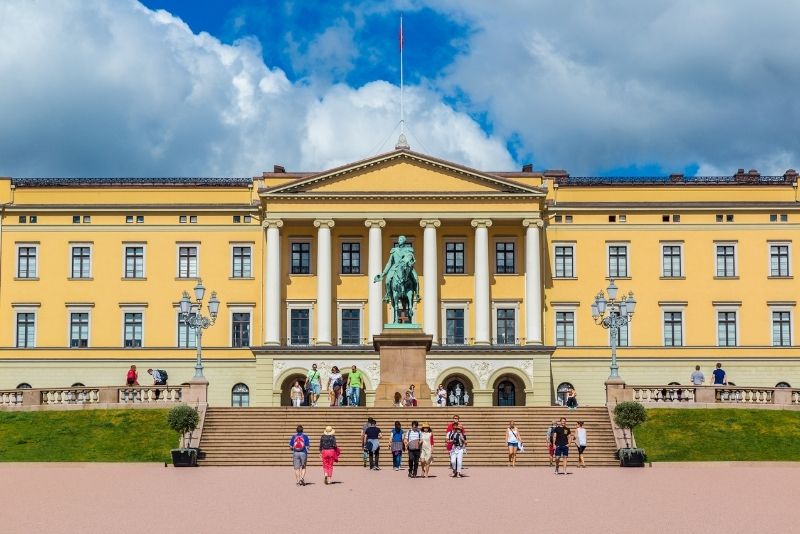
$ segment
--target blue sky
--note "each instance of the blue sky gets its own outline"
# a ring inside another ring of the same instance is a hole
[[[399,105],[398,23],[403,12],[405,35],[406,120],[412,149],[486,170],[507,171],[532,162],[536,169],[565,169],[573,175],[731,174],[739,167],[776,175],[798,165],[800,149],[800,101],[795,95],[800,75],[795,39],[800,4],[769,0],[758,3],[722,0],[594,1],[499,0],[262,1],[104,0],[35,2],[8,0],[0,4],[0,78],[11,83],[0,84],[0,175],[25,176],[48,175],[66,176],[255,175],[279,163],[292,170],[319,170],[391,150],[398,133]]]

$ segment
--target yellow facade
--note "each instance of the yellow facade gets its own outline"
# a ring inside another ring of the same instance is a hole
[[[367,403],[380,378],[379,358],[370,345],[378,308],[382,325],[390,310],[376,295],[368,267],[372,239],[379,239],[381,268],[398,236],[405,235],[415,248],[422,300],[414,318],[435,336],[427,368],[429,386],[460,381],[473,404],[558,402],[561,383],[573,383],[583,404],[602,404],[609,362],[609,333],[591,319],[591,302],[613,275],[622,292],[634,291],[638,305],[624,345],[618,348],[621,376],[631,384],[685,383],[696,364],[709,376],[714,362],[721,361],[737,385],[772,386],[779,382],[800,383],[795,327],[797,250],[792,241],[799,221],[796,172],[773,178],[741,173],[728,178],[619,181],[573,178],[562,172],[481,172],[403,149],[320,173],[287,173],[281,168],[251,179],[94,180],[0,179],[0,325],[0,388],[112,384],[122,382],[128,365],[136,362],[143,382],[147,367],[168,368],[173,384],[190,380],[196,349],[180,340],[177,307],[182,291],[191,291],[198,277],[222,300],[218,320],[203,336],[203,354],[211,404],[230,405],[235,384],[245,385],[250,406],[280,404],[289,382],[317,361],[325,379],[333,366],[359,365],[366,373]],[[87,314],[86,346],[75,346],[75,314]],[[357,268],[344,265],[344,249],[359,253]],[[495,260],[499,250],[510,250],[508,273]],[[131,274],[128,254],[139,254],[141,271]],[[448,265],[462,254],[463,272],[448,273]],[[308,271],[292,273],[293,258],[308,265]],[[126,316],[140,318],[141,326],[128,324]],[[239,256],[248,249],[247,269]],[[180,257],[191,248],[195,259]],[[273,274],[280,291],[270,288]]]

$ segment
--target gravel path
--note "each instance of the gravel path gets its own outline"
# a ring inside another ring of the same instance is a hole
[[[0,464],[3,491],[0,501],[2,532],[94,533],[189,532],[209,533],[240,532],[348,532],[407,532],[410,522],[417,522],[423,532],[451,530],[450,521],[458,521],[457,533],[575,532],[582,534],[609,532],[726,532],[792,532],[800,522],[800,509],[794,500],[800,489],[800,464],[663,464],[644,469],[570,468],[572,475],[556,475],[546,468],[471,468],[464,479],[451,479],[442,463],[432,469],[433,479],[412,479],[390,467],[378,472],[352,467],[335,469],[336,484],[324,486],[319,468],[310,469],[305,487],[295,486],[291,468],[218,468],[178,469],[149,464]]]

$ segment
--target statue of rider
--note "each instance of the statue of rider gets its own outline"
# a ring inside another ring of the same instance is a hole
[[[409,266],[410,277],[414,280],[416,287],[419,288],[418,277],[416,271],[413,267],[416,261],[413,248],[410,244],[406,242],[406,237],[402,234],[398,239],[397,245],[393,247],[390,251],[389,257],[382,273],[375,276],[373,282],[379,282],[382,278],[385,282],[385,289],[384,302],[391,302],[391,297],[390,293],[391,284],[395,276],[397,276],[400,266],[405,265]],[[416,300],[420,300],[418,293]]]

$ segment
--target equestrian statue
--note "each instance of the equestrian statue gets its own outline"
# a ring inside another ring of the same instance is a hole
[[[383,279],[385,283],[385,290],[384,301],[390,303],[393,309],[393,324],[401,324],[401,311],[404,311],[408,322],[413,323],[414,307],[421,299],[418,293],[419,289],[418,277],[414,267],[416,262],[414,250],[410,243],[406,243],[406,236],[400,235],[397,244],[391,249],[388,260],[382,273],[374,277],[373,283],[377,283]]]

